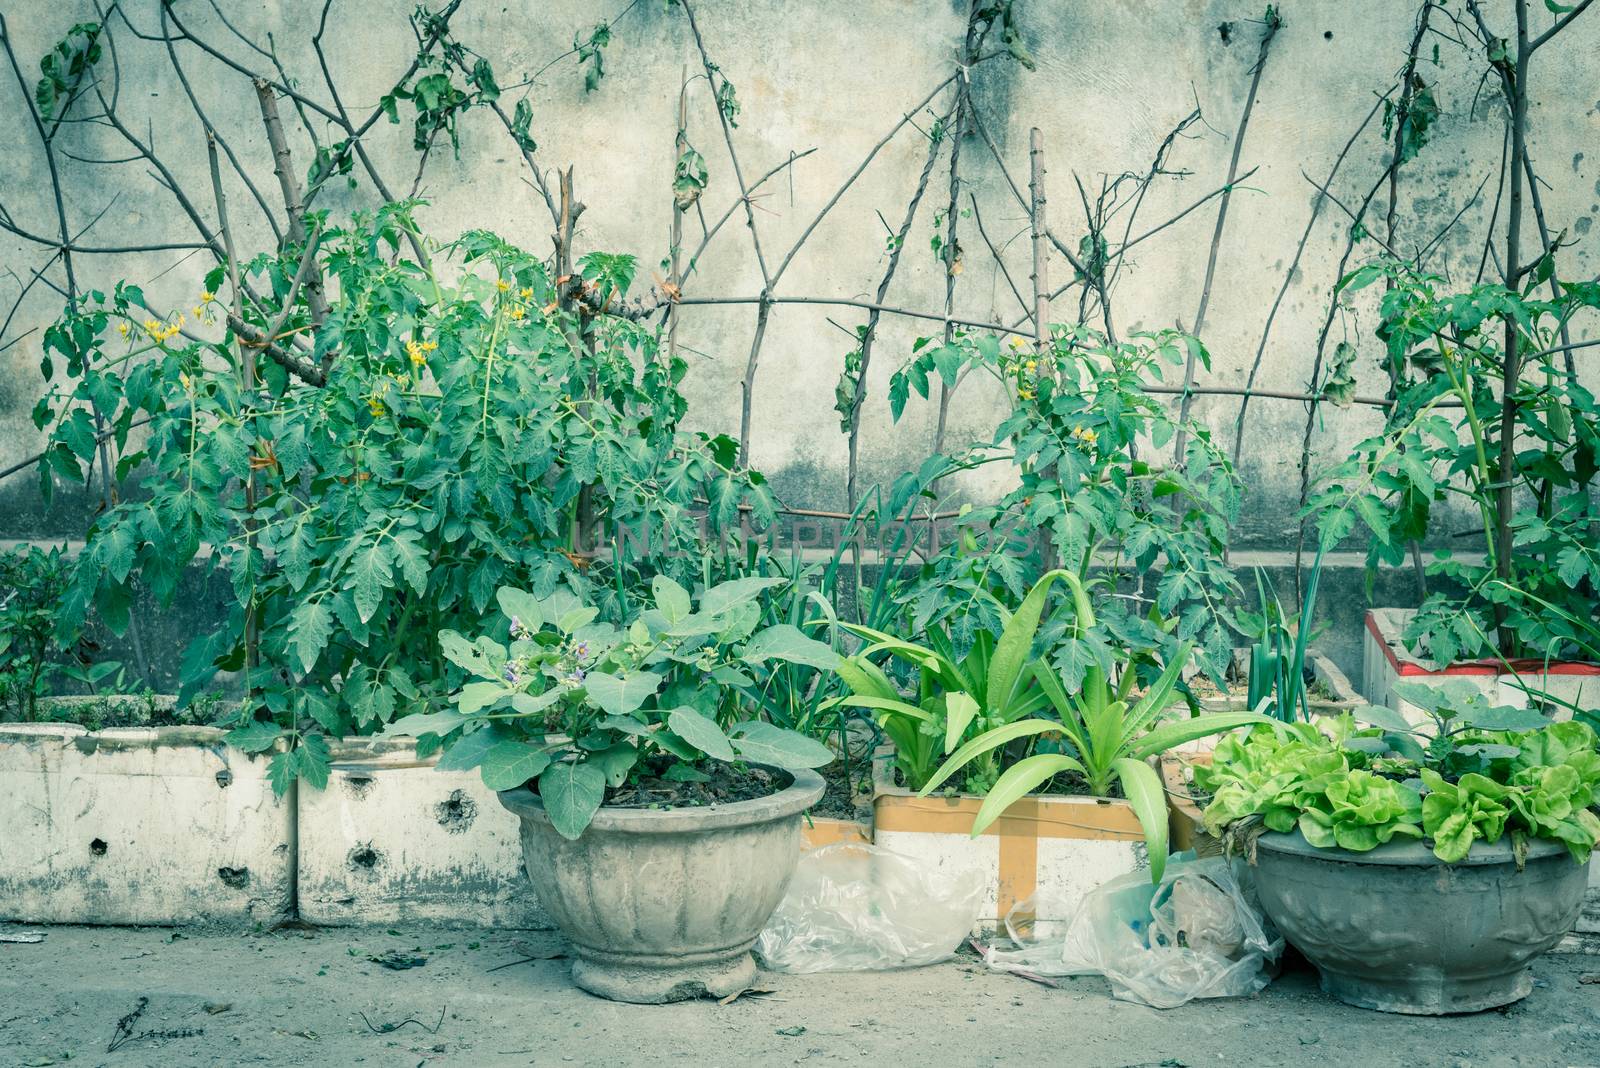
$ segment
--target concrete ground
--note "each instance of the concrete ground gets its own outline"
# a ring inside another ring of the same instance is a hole
[[[1310,971],[1291,969],[1256,998],[1198,1003],[1164,1012],[1114,1000],[1099,979],[1064,980],[1059,989],[988,971],[970,954],[939,966],[894,973],[761,977],[765,992],[724,1004],[709,1001],[656,1007],[612,1004],[572,988],[556,934],[420,927],[220,932],[191,930],[0,926],[0,1065],[298,1065],[646,1065],[693,1062],[701,1066],[774,1064],[1158,1066],[1255,1065],[1600,1066],[1600,956],[1549,956],[1535,964],[1536,989],[1528,999],[1503,1011],[1436,1019],[1391,1016],[1345,1007],[1321,995]],[[113,1053],[119,1021],[143,1004]],[[37,944],[8,941],[28,930],[44,934]]]

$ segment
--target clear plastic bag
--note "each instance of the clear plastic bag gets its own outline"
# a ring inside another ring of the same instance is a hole
[[[1045,910],[1069,919],[1048,925],[1031,921],[1037,905],[1032,899],[1019,903],[1005,919],[1014,948],[990,947],[984,959],[994,969],[1052,976],[1103,974],[1117,998],[1160,1008],[1174,1008],[1194,999],[1251,995],[1270,983],[1284,943],[1256,904],[1245,865],[1218,857],[1196,858],[1190,853],[1171,857],[1160,884],[1152,884],[1146,872],[1138,872],[1113,880],[1086,897],[1076,908]]]
[[[929,872],[910,858],[878,846],[847,842],[827,846],[802,854],[787,893],[756,942],[756,949],[771,970],[795,973],[884,970],[932,964],[949,957],[969,934],[979,915],[985,882],[978,870]]]

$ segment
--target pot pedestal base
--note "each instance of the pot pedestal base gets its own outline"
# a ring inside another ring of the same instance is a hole
[[[1438,1015],[1478,1012],[1511,1004],[1527,996],[1533,988],[1532,974],[1525,968],[1498,975],[1474,978],[1409,976],[1393,981],[1342,973],[1318,967],[1322,990],[1331,996],[1353,1006],[1385,1012],[1415,1015]]]
[[[643,1004],[659,1004],[707,997],[722,998],[749,988],[756,977],[756,967],[747,944],[727,953],[707,954],[696,960],[669,959],[605,953],[574,947],[573,981],[579,988],[610,1000]]]

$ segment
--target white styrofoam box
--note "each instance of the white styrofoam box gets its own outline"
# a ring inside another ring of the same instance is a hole
[[[482,782],[478,772],[439,772],[434,757],[419,760],[410,739],[348,739],[334,747],[329,783],[321,792],[302,786],[298,803],[299,868],[298,879],[300,916],[310,923],[334,925],[417,921],[546,930],[553,926],[525,872],[518,821]]]
[[[919,797],[894,785],[886,758],[880,757],[875,769],[874,844],[904,855],[933,872],[960,873],[976,869],[984,883],[984,897],[976,929],[984,933],[1004,929],[1005,917],[1014,905],[1033,898],[1033,914],[1041,921],[1066,920],[1084,896],[1110,879],[1149,867],[1148,851],[1138,819],[1126,802],[1067,796],[1030,796],[1019,801],[977,839],[969,833],[983,799],[967,795]]]
[[[223,743],[221,730],[205,727],[110,728],[92,733],[74,725],[48,724],[0,724],[0,920],[96,924],[173,924],[203,921],[276,921],[287,916],[292,905],[294,852],[293,797],[276,798],[266,777],[266,755],[252,757]]]
[[[1578,662],[1554,662],[1512,661],[1513,672],[1495,660],[1481,660],[1440,665],[1415,656],[1406,649],[1400,637],[1414,609],[1378,608],[1367,611],[1364,632],[1363,694],[1369,702],[1397,709],[1409,720],[1420,722],[1427,719],[1420,709],[1394,694],[1394,684],[1399,680],[1438,684],[1446,679],[1467,679],[1495,705],[1526,706],[1529,702],[1528,689],[1583,708],[1600,708],[1600,665]],[[1557,707],[1556,718],[1568,718],[1570,713]]]

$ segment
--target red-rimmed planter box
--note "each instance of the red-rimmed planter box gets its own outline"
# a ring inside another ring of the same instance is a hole
[[[1441,665],[1409,652],[1400,638],[1415,609],[1377,608],[1365,613],[1363,694],[1370,703],[1394,708],[1410,719],[1424,719],[1419,709],[1395,695],[1393,688],[1398,681],[1441,682],[1447,679],[1467,679],[1495,704],[1527,706],[1527,690],[1548,693],[1552,698],[1584,708],[1600,708],[1600,664],[1569,661],[1511,660],[1508,665],[1496,660],[1460,661]]]

